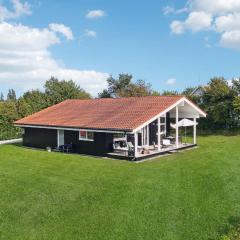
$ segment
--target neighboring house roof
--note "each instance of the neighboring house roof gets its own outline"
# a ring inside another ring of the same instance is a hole
[[[15,122],[16,125],[32,125],[37,126],[60,127],[86,129],[114,130],[131,131],[160,114],[181,100],[186,98],[182,96],[149,96],[147,97],[140,97],[118,98],[113,99],[109,98],[86,100],[67,100],[24,118]],[[193,106],[203,114],[205,114],[195,105]]]
[[[203,93],[207,90],[208,86],[199,86],[195,88],[190,95],[191,96],[199,96],[203,95]]]

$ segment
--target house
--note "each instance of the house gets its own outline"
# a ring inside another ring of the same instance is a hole
[[[207,86],[199,86],[194,89],[190,95],[190,96],[201,97],[202,97],[205,92],[208,88],[210,86],[205,85]]]
[[[23,128],[23,145],[36,148],[44,148],[49,147],[54,148],[68,144],[72,144],[72,151],[78,153],[129,159],[139,159],[156,155],[196,145],[196,136],[197,120],[201,117],[206,117],[206,113],[184,96],[149,96],[145,97],[113,98],[82,100],[67,100],[24,118],[15,122],[15,126]],[[184,119],[188,119],[188,126],[192,126],[193,138],[193,142],[184,144],[179,133],[180,129],[180,121]],[[175,127],[170,127],[175,124]]]

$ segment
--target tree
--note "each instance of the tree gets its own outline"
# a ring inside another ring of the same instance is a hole
[[[109,93],[107,89],[105,89],[100,93],[98,93],[98,98],[111,98],[111,94]]]
[[[7,96],[7,100],[10,101],[16,101],[16,94],[14,90],[15,89],[9,89]]]
[[[132,84],[132,88],[131,91],[132,89],[131,95],[134,96],[147,96],[152,95],[152,93],[151,84],[145,82],[144,80],[140,79],[134,84]]]
[[[1,91],[0,100],[0,101],[4,101],[4,96],[2,92]]]
[[[34,112],[32,108],[31,109],[31,105],[27,103],[25,99],[22,97],[20,98],[19,98],[17,102],[17,106],[18,116],[21,118],[25,117],[33,113]]]
[[[13,101],[3,101],[5,102],[0,102],[0,139],[3,140],[12,138],[17,136],[18,132],[18,130],[17,128],[13,126],[13,122],[19,118],[16,106],[16,103]]]
[[[68,81],[64,80],[60,81],[56,78],[52,77],[44,84],[45,92],[48,102],[48,104],[51,105],[58,103],[67,99],[87,99],[91,98],[91,95],[81,88],[80,86],[76,84],[71,80]]]
[[[26,106],[27,104],[28,106],[28,110],[26,111],[30,113],[28,114],[31,114],[41,110],[47,107],[48,107],[48,102],[46,94],[42,92],[39,90],[32,90],[30,91],[26,91],[28,92],[24,93],[22,99],[23,97],[24,102],[21,102]],[[26,102],[26,105],[25,104]]]
[[[160,92],[156,91],[157,90],[152,90],[152,91],[151,95],[154,96],[160,96],[161,95]]]
[[[143,80],[137,80],[134,84],[133,80],[133,76],[129,74],[119,74],[118,78],[116,79],[111,76],[107,79],[108,87],[108,88],[103,90],[103,92],[99,93],[98,96],[104,98],[111,97],[115,98],[122,97],[143,96],[153,95],[152,94],[152,92],[151,85],[147,83]]]
[[[233,110],[235,114],[235,117],[237,122],[237,126],[240,126],[240,96],[235,96],[233,100]]]
[[[240,78],[236,78],[238,79],[232,79],[231,84],[232,82],[232,88],[236,95],[240,95]]]
[[[176,91],[166,90],[165,89],[161,95],[164,96],[168,96],[171,95],[169,96],[174,95],[178,95],[180,94]]]
[[[236,95],[232,88],[229,85],[227,81],[223,77],[219,78],[215,77],[216,78],[211,79],[208,85],[205,89],[202,99],[203,100],[202,105],[204,109],[208,114],[205,124],[209,127],[214,129],[219,128],[231,128],[237,125],[235,114],[233,107],[233,100]]]
[[[188,97],[191,97],[193,92],[196,88],[197,87],[187,87],[182,93],[182,95],[184,95]]]

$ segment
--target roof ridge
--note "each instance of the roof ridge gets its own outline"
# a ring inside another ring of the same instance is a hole
[[[67,99],[62,102],[67,101],[88,101],[99,100],[97,101],[102,100],[116,100],[127,99],[144,98],[182,98],[187,96],[183,95],[160,95],[158,96],[151,95],[147,96],[136,96],[124,97],[108,98],[98,98],[82,99]]]

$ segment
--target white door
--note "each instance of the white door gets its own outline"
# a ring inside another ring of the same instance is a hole
[[[58,146],[64,145],[64,130],[58,130]]]

